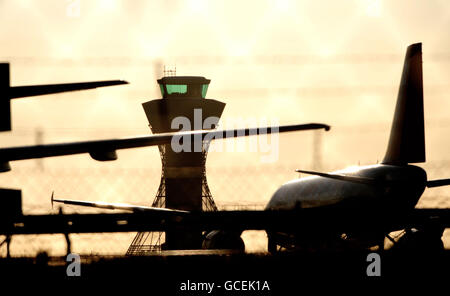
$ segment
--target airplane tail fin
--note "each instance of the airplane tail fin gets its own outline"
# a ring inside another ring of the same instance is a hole
[[[392,164],[397,165],[410,163],[425,162],[425,145],[424,122],[423,95],[422,55],[422,43],[417,43],[411,45],[407,48],[397,101],[394,117],[392,124],[388,147],[384,158],[382,164]]]
[[[0,131],[7,131],[11,130],[11,126],[10,97],[9,91],[10,83],[10,78],[9,63],[0,63]]]

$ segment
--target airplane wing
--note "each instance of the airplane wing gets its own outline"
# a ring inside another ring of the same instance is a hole
[[[195,141],[200,140],[210,140],[255,135],[289,132],[305,130],[322,129],[329,130],[330,126],[318,123],[308,123],[310,124],[288,125],[276,127],[250,128],[214,131],[212,130],[204,130],[169,133],[164,133],[147,136],[117,139],[101,140],[54,144],[26,146],[16,147],[0,148],[0,172],[5,172],[10,170],[9,161],[68,155],[87,153],[95,160],[103,161],[114,160],[118,158],[115,150],[166,144],[170,144],[173,140],[179,142],[182,138],[183,142],[189,140]]]
[[[353,176],[331,173],[333,174],[297,169],[294,171],[301,173],[309,174],[337,180],[368,185],[377,185],[388,184],[391,182],[387,180],[380,181],[372,178],[357,176]],[[426,183],[426,187],[431,188],[437,187],[446,186],[450,185],[450,179],[439,179],[437,180],[428,180]]]
[[[87,82],[55,84],[19,86],[10,86],[10,67],[9,63],[0,63],[0,132],[5,131],[11,131],[11,99],[23,98],[24,97],[36,96],[59,93],[73,91],[91,89],[99,87],[127,84],[129,83],[127,81],[117,80],[111,80]]]
[[[88,207],[114,210],[123,210],[130,211],[136,213],[145,212],[162,213],[166,213],[181,214],[190,213],[187,211],[179,210],[164,208],[153,207],[133,205],[129,204],[121,203],[94,202],[75,200],[55,199],[52,193],[51,201],[53,207],[53,203],[61,203],[71,205],[81,206]]]
[[[305,170],[297,169],[296,168],[296,172],[308,174],[315,175],[327,178],[332,179],[350,182],[368,185],[379,185],[380,182],[372,178],[363,177],[359,176],[351,176],[340,174],[333,174],[318,172]]]
[[[15,86],[9,87],[9,95],[10,99],[52,94],[72,91],[76,91],[90,89],[101,87],[128,84],[128,81],[118,80],[106,80],[104,81],[83,82],[77,83],[71,83],[55,84],[41,85]]]

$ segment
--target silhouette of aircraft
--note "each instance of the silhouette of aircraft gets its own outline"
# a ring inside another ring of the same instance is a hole
[[[161,217],[165,221],[174,215],[183,216],[182,223],[194,225],[207,223],[211,231],[204,238],[204,248],[233,248],[242,249],[241,232],[247,229],[265,229],[268,235],[268,248],[270,252],[275,252],[281,248],[291,249],[330,246],[343,246],[356,245],[365,247],[383,246],[385,237],[392,239],[389,235],[392,231],[405,230],[405,240],[414,237],[425,238],[422,245],[432,245],[442,247],[441,237],[444,229],[450,225],[448,209],[414,209],[417,203],[426,188],[450,185],[450,179],[428,180],[426,173],[422,168],[410,164],[425,162],[425,144],[423,99],[422,56],[421,43],[409,45],[406,54],[401,81],[387,151],[381,164],[355,167],[328,173],[302,170],[296,171],[314,176],[293,180],[281,186],[273,195],[266,207],[265,211],[225,211],[198,213],[123,204],[102,203],[52,198],[52,202],[89,207],[127,210],[135,213],[148,213]],[[14,160],[89,152],[94,159],[106,160],[115,158],[115,149],[129,148],[170,143],[170,139],[180,133],[171,133],[138,138],[7,148],[0,149],[0,159],[5,163]],[[321,124],[301,125],[280,127],[279,132],[329,127]],[[225,135],[225,131],[199,131],[184,133],[188,135],[214,133],[219,137]],[[260,130],[244,129],[246,136]]]
[[[95,81],[87,82],[38,85],[12,86],[10,84],[10,63],[0,63],[0,132],[12,130],[11,125],[11,100],[13,99],[36,96],[46,95],[66,92],[84,90],[108,86],[128,84],[128,81],[116,80]],[[22,214],[21,203],[21,190],[4,188],[0,188],[0,194],[4,200],[4,209],[0,215],[3,219]],[[9,255],[9,244],[10,238],[8,235],[4,242],[7,242],[8,247],[8,257]],[[0,170],[4,171],[8,168],[1,169]]]
[[[66,92],[84,90],[108,86],[128,84],[128,81],[118,80],[112,80],[74,83],[53,84],[41,85],[10,86],[10,67],[9,63],[0,63],[0,131],[11,131],[11,99],[45,95]]]

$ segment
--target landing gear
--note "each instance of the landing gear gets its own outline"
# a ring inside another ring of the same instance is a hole
[[[444,250],[444,245],[441,238],[443,234],[444,228],[440,226],[434,225],[429,225],[418,229],[414,228],[409,229],[405,229],[403,235],[394,243],[393,250],[412,251],[439,252]]]
[[[340,235],[336,234],[321,234],[323,233],[304,235],[292,235],[284,233],[268,233],[268,252],[274,254],[283,251],[308,252],[350,251],[371,249],[375,248],[378,252],[384,250],[384,234],[376,233],[377,234],[371,233],[371,235],[354,234],[350,235],[345,233]]]
[[[295,238],[287,234],[281,233],[269,233],[267,234],[268,238],[268,252],[272,254],[274,254],[278,253],[282,251],[293,251],[297,249]]]
[[[279,247],[276,242],[272,235],[269,235],[268,233],[268,252],[272,254],[276,254],[279,250],[278,247]]]
[[[202,248],[205,249],[228,249],[245,252],[245,244],[241,237],[241,232],[222,231],[216,230],[208,233],[204,238]]]
[[[7,258],[10,258],[10,250],[11,236],[9,235],[7,235],[3,242],[0,243],[0,247],[4,244],[6,244],[6,254]]]

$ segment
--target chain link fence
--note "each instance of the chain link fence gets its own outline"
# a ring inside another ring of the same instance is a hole
[[[139,205],[150,205],[154,199],[160,180],[160,169],[156,168],[149,169],[113,168],[86,169],[50,168],[31,167],[14,169],[11,173],[1,174],[0,179],[2,187],[22,189],[23,210],[24,214],[51,214],[59,211],[59,205],[51,205],[50,195],[54,190],[56,198],[78,199],[89,201],[121,202]],[[268,165],[261,170],[261,166],[235,167],[215,167],[207,168],[208,181],[214,200],[220,210],[263,209],[273,193],[281,184],[298,176],[290,166]],[[136,233],[102,233],[100,234],[71,234],[72,252],[96,255],[124,255]],[[11,240],[11,256],[33,256],[43,251],[56,256],[66,254],[66,245],[64,235],[56,234],[53,235],[15,235]],[[426,190],[417,207],[450,208],[450,189],[443,187]],[[243,237],[248,252],[266,251],[267,240],[264,231],[245,231]],[[423,166],[432,178],[442,178],[450,176],[450,162],[430,163]],[[71,206],[63,206],[64,213],[96,213],[108,211],[104,210]],[[444,236],[446,247],[450,242],[450,236],[447,230]],[[0,256],[6,256],[6,249],[3,245],[0,249]]]

